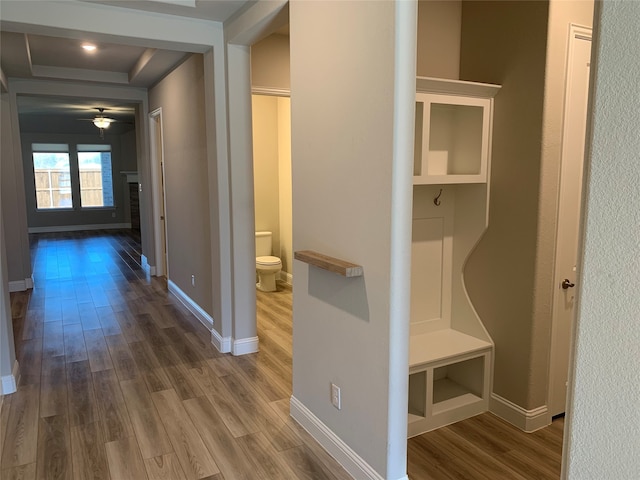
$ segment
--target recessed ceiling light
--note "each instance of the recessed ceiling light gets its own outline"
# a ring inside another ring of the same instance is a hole
[[[82,45],[82,47],[83,49],[88,52],[94,52],[96,49],[96,45],[86,43]]]

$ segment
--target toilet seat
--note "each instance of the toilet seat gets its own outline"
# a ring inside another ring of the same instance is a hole
[[[282,264],[280,258],[273,256],[259,256],[261,257],[256,257],[256,264],[259,265],[270,266],[278,265]]]

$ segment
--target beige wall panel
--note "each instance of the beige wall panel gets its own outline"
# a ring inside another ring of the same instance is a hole
[[[253,148],[254,178],[255,231],[272,231],[272,255],[279,256],[280,248],[279,192],[279,164],[278,141],[278,111],[277,96],[252,95],[252,104]]]
[[[209,195],[215,193],[208,191],[208,174],[204,106],[203,60],[201,55],[193,55],[152,89],[149,93],[149,103],[151,111],[161,107],[163,124],[165,183],[169,278],[187,295],[212,316],[212,289]],[[195,286],[191,286],[191,274],[196,276]]]
[[[290,89],[289,41],[289,36],[278,34],[273,34],[251,47],[251,63],[252,87],[262,87],[282,89]]]
[[[418,11],[417,75],[440,78],[459,79],[460,45],[461,18],[462,4],[461,0],[447,0],[443,1],[431,0],[419,0]]]
[[[542,120],[545,80],[545,67],[548,6],[546,2],[473,2],[463,2],[460,75],[463,80],[501,84],[502,88],[495,100],[489,228],[468,261],[465,274],[469,295],[496,346],[493,390],[497,394],[527,409],[539,406],[531,403],[530,393],[533,332],[533,296],[537,249],[539,188],[542,140]]]
[[[293,267],[292,222],[292,185],[291,162],[291,105],[290,98],[283,97],[279,97],[277,101],[278,109],[278,154],[279,162],[279,207],[280,229],[280,252],[278,256],[282,259],[283,271],[291,274]]]

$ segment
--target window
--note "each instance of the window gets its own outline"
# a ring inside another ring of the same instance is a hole
[[[70,165],[69,156],[69,146],[65,144],[32,144],[34,174],[36,191],[36,209],[69,209],[73,208],[71,189]]]
[[[102,144],[79,144],[71,148],[71,152],[68,144],[57,144],[33,143],[32,148],[36,198],[36,206],[37,210],[58,209],[73,209],[79,201],[82,208],[91,208],[114,207],[114,201],[113,180],[111,158],[111,146]]]
[[[80,188],[81,207],[111,207],[114,205],[110,145],[91,145],[79,144],[77,148]]]

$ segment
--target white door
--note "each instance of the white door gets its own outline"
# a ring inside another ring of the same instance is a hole
[[[553,309],[549,401],[550,414],[554,416],[565,412],[567,385],[574,313],[577,274],[576,269],[578,252],[586,126],[591,46],[591,29],[572,26],[570,36],[562,148],[561,171],[556,252],[555,285]]]
[[[168,277],[167,241],[166,228],[166,213],[164,167],[163,142],[162,115],[161,108],[150,113],[150,132],[151,154],[153,184],[154,196],[153,194],[155,216],[154,221],[155,248],[156,258],[156,275]]]

